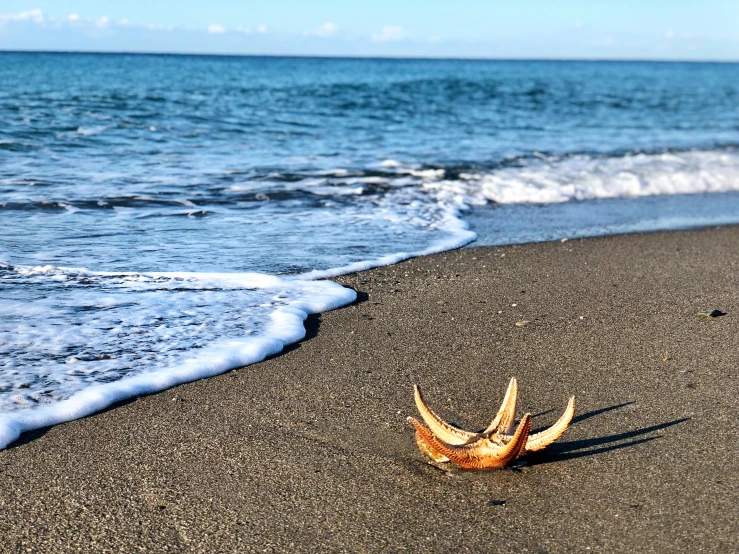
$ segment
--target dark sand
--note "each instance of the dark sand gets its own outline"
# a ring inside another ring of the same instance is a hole
[[[464,249],[341,278],[361,293],[359,304],[309,319],[309,338],[282,355],[259,364],[134,401],[89,418],[28,435],[0,455],[0,550],[5,552],[246,551],[728,552],[739,551],[739,480],[737,416],[739,396],[739,227],[689,232],[639,235],[501,248]],[[536,428],[556,420],[571,393],[578,396],[578,417],[564,437],[522,469],[448,474],[427,464],[415,445],[405,416],[413,414],[412,382],[423,384],[428,401],[440,414],[467,427],[482,428],[495,412],[511,375],[520,381],[519,413],[532,411]],[[709,321],[695,316],[701,308],[719,308],[729,314]],[[513,325],[522,318],[535,322],[527,328]]]

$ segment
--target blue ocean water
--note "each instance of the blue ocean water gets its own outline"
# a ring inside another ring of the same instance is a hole
[[[0,448],[24,430],[84,415],[129,395],[156,390],[258,360],[302,336],[304,316],[350,302],[355,294],[329,282],[314,279],[471,243],[498,244],[629,231],[739,222],[739,64],[333,59],[193,56],[0,53]]]

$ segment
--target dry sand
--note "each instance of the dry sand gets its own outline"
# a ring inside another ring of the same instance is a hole
[[[724,552],[739,551],[739,482],[737,415],[739,404],[739,227],[686,232],[651,234],[500,248],[464,249],[344,277],[341,282],[360,291],[358,304],[309,319],[309,339],[262,363],[130,402],[92,417],[28,435],[0,455],[0,548],[3,552],[130,551],[235,552],[250,551]],[[519,377],[520,411],[536,413],[535,428],[555,421],[571,393],[578,396],[578,418],[563,438],[519,470],[447,473],[428,464],[417,448],[405,416],[415,414],[411,384],[420,382],[433,409],[465,427],[483,428],[496,410],[511,375]],[[695,316],[703,308],[719,308],[728,314],[711,320]],[[521,329],[514,322],[526,319],[535,323]]]

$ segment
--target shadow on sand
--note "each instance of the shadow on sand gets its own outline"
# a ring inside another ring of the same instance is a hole
[[[302,343],[316,337],[320,329],[321,321],[321,314],[310,314],[304,322],[306,333],[305,337],[301,340],[295,343],[285,346],[282,351],[266,358],[267,359],[271,359],[293,351],[299,349]],[[369,295],[365,292],[355,290],[357,296],[354,302],[348,305],[351,306],[355,306],[367,301],[369,299]]]
[[[42,437],[56,425],[53,425],[27,431],[21,434],[19,438],[9,444],[5,449],[8,450],[16,448],[32,442]],[[108,412],[134,402],[143,396],[149,396],[147,395],[138,395],[114,403],[107,407],[80,419],[84,419]],[[62,423],[57,425],[64,425]]]
[[[599,437],[570,441],[560,441],[556,442],[541,452],[533,453],[528,456],[528,465],[536,465],[557,462],[589,456],[620,449],[627,448],[661,438],[661,435],[646,436],[661,430],[689,421],[690,418],[681,418],[675,420],[625,432]],[[590,411],[573,418],[573,426],[598,415],[633,404],[633,401]]]

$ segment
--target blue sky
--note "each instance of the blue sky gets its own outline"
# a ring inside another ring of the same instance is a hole
[[[739,0],[670,1],[630,0],[603,2],[579,0],[519,1],[473,0],[409,0],[358,2],[327,0],[300,2],[296,0],[252,1],[139,0],[115,1],[87,0],[2,0],[0,7],[0,49],[171,52],[262,54],[527,58],[555,58],[727,60],[739,61]]]

